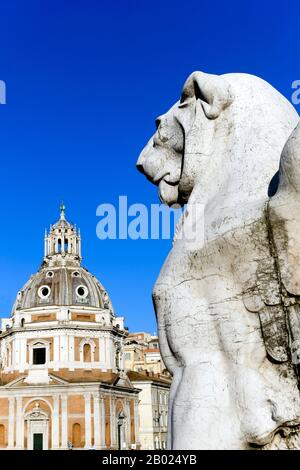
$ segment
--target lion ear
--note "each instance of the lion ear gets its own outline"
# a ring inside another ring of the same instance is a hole
[[[230,85],[222,76],[214,75],[196,71],[189,76],[183,88],[181,99],[181,104],[193,98],[200,99],[204,111],[207,118],[212,119],[218,118],[222,111],[232,104],[234,100],[234,95]]]

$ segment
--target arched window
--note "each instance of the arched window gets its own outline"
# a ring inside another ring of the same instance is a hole
[[[20,324],[20,325],[23,329],[25,321],[25,320],[26,319],[22,318]]]
[[[83,356],[84,362],[91,362],[91,348],[90,344],[86,343],[85,345],[84,343],[83,352]]]
[[[5,426],[2,424],[0,424],[0,447],[6,446],[5,445]]]
[[[81,425],[78,423],[74,423],[72,427],[72,443],[75,448],[77,448],[81,447]]]
[[[58,239],[58,253],[61,253],[61,246],[62,244],[61,239]]]
[[[91,338],[83,338],[81,342],[80,343],[79,349],[80,357],[80,362],[89,364],[90,363],[94,363],[95,359],[95,354],[96,346],[94,342]],[[86,366],[89,367],[91,366]]]

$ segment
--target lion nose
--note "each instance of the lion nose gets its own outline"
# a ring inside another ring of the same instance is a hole
[[[139,172],[144,173],[144,169],[142,164],[138,162],[137,161],[136,167]]]
[[[143,150],[139,157],[136,164],[136,167],[138,171],[144,174],[144,168],[143,163],[145,158],[144,157],[144,152]]]

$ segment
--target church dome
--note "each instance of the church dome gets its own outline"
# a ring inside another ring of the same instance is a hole
[[[113,314],[113,308],[109,296],[100,282],[88,270],[81,266],[81,237],[74,226],[65,219],[65,206],[61,205],[61,212],[59,221],[51,226],[49,234],[46,231],[45,238],[45,253],[43,262],[39,271],[29,279],[29,280],[19,292],[13,309],[13,313],[19,310],[56,306],[67,306],[90,307],[105,309],[109,309]]]
[[[70,266],[66,267],[61,266],[52,268],[46,267],[41,268],[39,272],[32,276],[18,294],[13,311],[39,307],[54,306],[81,306],[100,308],[108,308],[112,311],[112,304],[104,288],[98,280],[92,274],[82,267],[74,267]]]

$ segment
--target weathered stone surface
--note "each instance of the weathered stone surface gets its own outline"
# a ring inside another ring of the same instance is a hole
[[[299,448],[300,401],[296,367],[292,360],[298,356],[298,339],[300,335],[300,310],[298,303],[300,292],[300,206],[299,202],[300,186],[300,126],[293,132],[299,121],[299,116],[287,100],[265,81],[251,75],[233,74],[217,76],[196,72],[187,79],[180,101],[157,121],[157,130],[139,157],[137,166],[159,189],[160,197],[167,205],[188,203],[176,234],[176,239],[153,290],[154,303],[157,314],[160,344],[164,361],[174,377],[170,397],[169,447],[175,449],[200,449]],[[273,184],[282,154],[278,190]],[[201,212],[193,210],[201,204]]]

